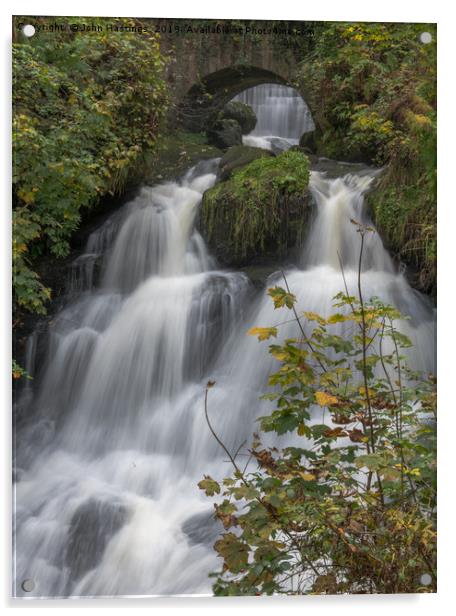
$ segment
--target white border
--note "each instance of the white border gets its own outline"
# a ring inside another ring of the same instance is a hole
[[[32,2],[19,0],[13,3],[7,0],[1,25],[3,58],[1,63],[3,94],[0,98],[3,122],[4,147],[2,151],[3,202],[1,206],[2,223],[0,227],[2,303],[1,314],[2,332],[1,380],[2,402],[1,406],[4,471],[1,476],[2,527],[3,547],[0,574],[4,607],[22,612],[32,607],[50,609],[69,610],[120,609],[126,612],[132,608],[152,610],[161,614],[180,609],[193,613],[209,610],[240,613],[262,611],[310,612],[320,614],[383,614],[387,611],[428,615],[429,611],[436,608],[443,614],[450,612],[449,606],[456,603],[452,595],[455,550],[454,534],[455,500],[453,493],[455,484],[452,452],[456,438],[454,423],[455,376],[454,371],[456,346],[454,336],[456,307],[454,289],[454,249],[456,200],[454,196],[455,104],[454,66],[456,33],[456,20],[447,1],[415,2],[353,0],[316,2],[281,0],[268,6],[261,0],[216,2],[212,0],[175,1],[160,3],[132,0],[122,4],[97,0],[80,0],[74,4],[51,1]],[[439,402],[439,590],[437,595],[364,596],[279,598],[248,598],[216,599],[196,597],[19,601],[7,600],[10,593],[10,548],[11,478],[10,367],[10,211],[11,162],[10,149],[10,64],[11,14],[28,15],[63,15],[264,19],[333,20],[438,22],[439,56],[439,131],[438,253],[439,263],[438,354]]]

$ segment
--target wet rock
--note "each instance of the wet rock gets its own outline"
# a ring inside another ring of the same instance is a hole
[[[101,560],[105,549],[109,541],[128,520],[128,509],[119,503],[101,501],[90,499],[78,508],[71,519],[64,564],[70,568],[73,580],[79,579],[88,571],[96,567]]]
[[[209,546],[213,545],[223,532],[223,526],[220,521],[214,518],[214,513],[210,511],[196,514],[191,517],[183,523],[182,528],[183,532],[187,535],[191,543],[196,544],[204,544]]]
[[[221,159],[219,165],[220,176],[222,180],[228,180],[233,171],[246,165],[259,158],[273,156],[273,152],[260,148],[241,145],[230,147]]]
[[[359,175],[366,174],[371,174],[376,170],[364,163],[355,163],[332,160],[324,157],[310,157],[312,171],[324,172],[327,178],[333,178],[342,177],[348,174],[355,174]]]
[[[290,149],[290,140],[284,138],[276,137],[269,138],[270,147],[273,153],[277,155]]]
[[[242,132],[241,127],[237,121],[232,119],[222,119],[216,121],[212,127],[208,129],[207,134],[208,143],[220,149],[225,150],[232,146],[238,145],[242,145]]]
[[[285,152],[277,156],[261,157],[248,164],[226,181],[220,182],[204,193],[201,211],[200,228],[212,252],[223,267],[244,267],[261,261],[277,262],[290,257],[297,246],[301,246],[307,230],[311,209],[311,198],[308,188],[308,168],[309,162],[306,156],[300,152]]]
[[[248,105],[239,101],[231,101],[225,105],[221,113],[221,119],[226,119],[235,120],[240,126],[243,134],[247,134],[254,130],[257,123],[257,118],[252,108]]]
[[[316,153],[316,148],[315,133],[316,132],[312,131],[311,132],[307,132],[302,135],[299,142],[299,146],[302,148],[306,148],[310,153]]]

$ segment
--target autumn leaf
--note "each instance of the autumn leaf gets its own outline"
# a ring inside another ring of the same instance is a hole
[[[361,396],[366,396],[366,390],[370,398],[374,397],[375,396],[375,392],[370,388],[366,389],[364,386],[360,386],[359,388],[359,392]]]
[[[288,358],[288,354],[283,350],[279,347],[280,348],[270,348],[270,353],[273,357],[279,361],[284,361]]]
[[[337,424],[341,424],[345,425],[353,422],[354,420],[347,416],[342,414],[335,414],[332,418],[333,422]]]
[[[316,476],[314,474],[307,472],[300,472],[299,474],[301,478],[305,481],[314,481],[316,480]]]
[[[297,428],[297,432],[299,436],[311,436],[311,432],[310,428],[303,423],[300,423]]]
[[[302,314],[310,321],[314,321],[317,322],[321,325],[325,325],[326,323],[325,319],[318,314],[314,312],[310,311],[306,311]]]
[[[341,427],[337,427],[333,429],[327,429],[323,434],[324,437],[329,438],[337,438],[345,436],[347,436],[347,434]]]
[[[258,327],[252,327],[246,334],[253,336],[257,336],[259,341],[263,341],[268,339],[271,337],[277,337],[277,327],[268,327],[264,328]]]
[[[233,573],[238,573],[247,567],[248,562],[249,550],[248,546],[240,541],[238,537],[233,533],[226,533],[214,544],[214,548],[224,559],[224,568],[229,570]]]
[[[226,500],[220,505],[214,504],[215,514],[217,518],[221,521],[223,525],[226,530],[234,526],[238,526],[238,522],[236,517],[232,514],[236,511],[236,506],[232,503]]]
[[[330,316],[327,321],[329,324],[333,324],[346,321],[347,319],[348,318],[344,315],[339,313],[337,313]]]
[[[209,475],[205,475],[203,480],[202,480],[197,484],[199,488],[205,492],[207,496],[212,496],[220,493],[220,485],[213,479]]]
[[[352,442],[367,442],[368,438],[361,430],[357,429],[353,429],[348,433],[349,437]]]
[[[321,407],[336,405],[339,403],[339,399],[334,396],[325,392],[321,391],[317,391],[315,394],[315,398],[318,405]]]
[[[277,309],[285,306],[289,309],[292,309],[294,304],[296,301],[296,296],[280,287],[276,287],[268,289],[268,295],[273,299],[274,307]]]

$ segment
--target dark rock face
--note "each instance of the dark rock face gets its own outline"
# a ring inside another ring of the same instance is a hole
[[[294,260],[303,244],[312,212],[312,199],[310,193],[307,192],[301,195],[296,195],[290,198],[279,197],[277,205],[280,218],[280,223],[273,233],[266,234],[264,238],[258,237],[258,242],[248,247],[241,253],[236,251],[228,226],[220,221],[216,224],[210,237],[206,239],[217,260],[223,267],[236,268],[245,268],[251,266],[267,266],[281,262],[285,259],[290,259]],[[237,203],[233,203],[233,210],[232,217],[236,216]],[[274,266],[272,271],[277,268]]]
[[[192,544],[204,544],[210,546],[218,539],[223,532],[223,527],[220,521],[214,518],[213,511],[194,514],[182,525],[182,529],[189,539]]]
[[[257,123],[257,118],[252,108],[247,104],[237,101],[231,101],[225,105],[222,111],[221,116],[222,119],[231,119],[237,121],[241,127],[242,134],[247,134],[254,130]]]
[[[241,127],[237,121],[232,119],[222,119],[217,121],[207,132],[207,137],[209,144],[221,149],[225,150],[232,146],[238,145],[242,145],[242,132]]]
[[[219,167],[221,181],[229,179],[233,171],[246,165],[259,158],[274,156],[271,151],[260,148],[241,145],[230,147],[220,160]]]
[[[124,506],[118,503],[104,502],[91,499],[79,506],[70,523],[69,535],[65,557],[65,565],[70,568],[73,580],[79,579],[87,572],[96,567],[101,560],[105,549],[110,539],[126,522],[128,518],[128,511]]]
[[[308,150],[309,153],[314,153],[317,151],[316,150],[315,134],[313,130],[312,132],[307,132],[302,135],[299,142],[299,146]]]
[[[204,193],[201,209],[200,228],[211,250],[221,265],[228,267],[243,267],[254,264],[269,263],[291,257],[297,247],[302,245],[308,226],[309,217],[311,212],[311,197],[308,190],[309,174],[309,159],[301,151],[284,152],[276,156],[262,155],[243,167],[235,169],[230,178],[220,182]],[[236,152],[234,148],[226,158],[236,160]]]

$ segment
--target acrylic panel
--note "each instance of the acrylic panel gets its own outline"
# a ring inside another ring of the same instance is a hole
[[[415,593],[436,591],[436,398],[435,393],[436,249],[436,25],[432,24],[15,16],[13,20],[13,496],[13,596],[26,598],[185,595],[226,595]]]

